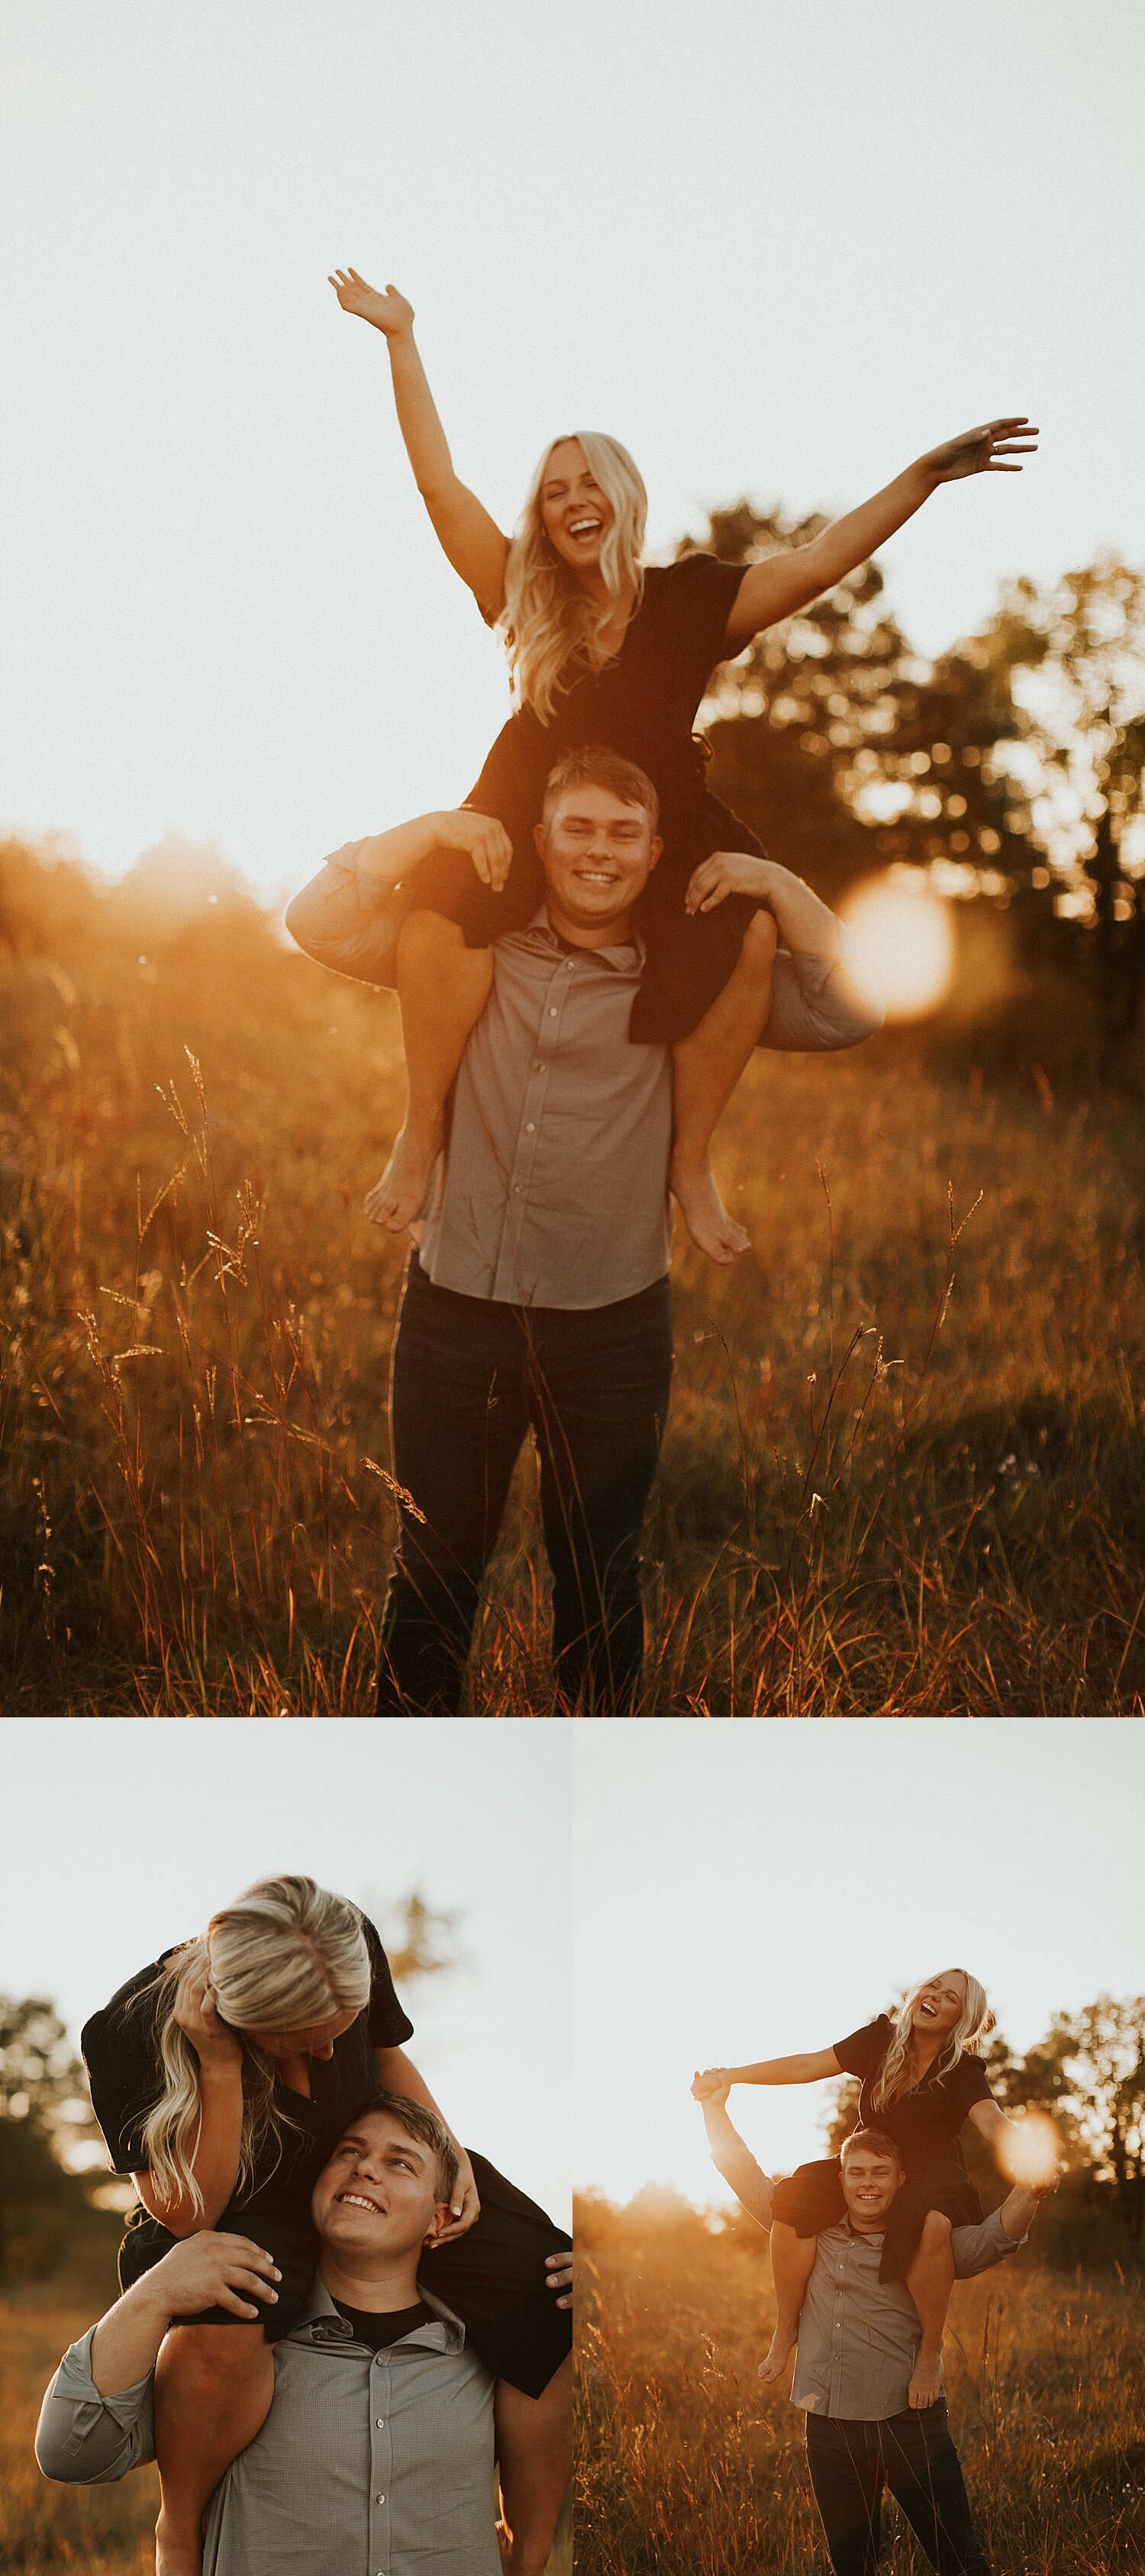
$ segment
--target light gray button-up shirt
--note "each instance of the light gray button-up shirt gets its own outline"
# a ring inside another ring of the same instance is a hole
[[[913,2300],[902,2281],[880,2282],[878,2275],[884,2242],[882,2232],[857,2232],[846,2219],[818,2235],[815,2259],[800,2317],[790,2401],[807,2411],[850,2420],[882,2420],[908,2409],[910,2380],[921,2342],[921,2325]],[[957,2278],[969,2277],[1002,2260],[1018,2248],[996,2211],[978,2226],[955,2226],[951,2238]],[[741,2140],[742,2154],[720,2156],[720,2168],[748,2212],[768,2229],[772,2219],[772,2183]]]
[[[494,943],[494,991],[469,1040],[455,1087],[450,1133],[420,1225],[420,1261],[434,1283],[466,1295],[519,1304],[587,1309],[632,1296],[667,1274],[672,1250],[667,1178],[673,1120],[670,1050],[628,1041],[628,1021],[644,958],[641,943],[572,951],[551,928],[543,904],[529,927]],[[368,981],[391,971],[396,922],[387,889],[359,879],[355,862],[362,844],[349,844],[292,902],[285,917],[293,938],[319,961]],[[779,1050],[821,1050],[854,1045],[879,1025],[881,1013],[864,1002],[846,968],[841,935],[834,958],[777,953],[765,1045]]]
[[[299,2325],[275,2347],[275,2391],[267,2423],[223,2477],[209,2507],[203,2576],[499,2576],[495,2498],[492,2376],[466,2348],[461,2322],[421,2290],[434,2319],[376,2355],[360,2344],[318,2280]],[[36,2441],[37,2458],[47,2477],[82,2484],[116,2480],[153,2455],[153,2375],[127,2390],[103,2397],[91,2381],[92,2328],[66,2355],[44,2399]]]

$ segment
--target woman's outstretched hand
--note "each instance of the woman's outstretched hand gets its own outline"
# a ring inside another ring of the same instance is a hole
[[[1021,472],[1020,457],[1035,452],[1039,431],[1023,416],[1007,416],[962,433],[919,459],[921,467],[936,484],[987,471]]]
[[[731,2070],[724,2068],[711,2068],[702,2072],[698,2071],[694,2074],[691,2090],[692,2097],[700,2102],[709,2101],[725,2103],[733,2081]]]
[[[392,283],[384,291],[374,290],[353,268],[331,274],[329,281],[334,287],[342,309],[364,319],[389,339],[412,331],[415,309]]]
[[[210,1978],[209,1965],[204,1958],[187,1969],[180,1983],[174,2006],[174,2019],[193,2047],[203,2069],[239,2065],[242,2061],[242,2044],[237,2034],[220,2020]]]
[[[435,829],[440,826],[436,845],[463,852],[469,856],[480,879],[492,891],[500,893],[504,887],[513,858],[513,844],[503,825],[497,819],[466,808],[443,812],[435,818]]]

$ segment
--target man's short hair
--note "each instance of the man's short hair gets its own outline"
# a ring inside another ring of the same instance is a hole
[[[458,2174],[458,2158],[451,2136],[439,2114],[409,2097],[383,2089],[360,2102],[355,2112],[345,2123],[341,2136],[346,2136],[374,2113],[387,2113],[412,2137],[432,2150],[435,2158],[436,2195],[439,2202],[451,2201]]]
[[[897,2143],[887,2132],[867,2127],[860,2127],[848,2135],[840,2150],[840,2161],[844,2162],[851,2151],[858,2148],[892,2161],[900,2171],[904,2170],[901,2150]]]
[[[656,830],[659,813],[659,800],[653,782],[638,765],[604,746],[591,744],[567,753],[551,770],[546,781],[542,818],[545,828],[557,803],[568,792],[584,786],[595,786],[612,793],[625,803],[641,807],[648,815],[652,832]]]

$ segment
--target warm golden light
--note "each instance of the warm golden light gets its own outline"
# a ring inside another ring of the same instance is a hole
[[[841,908],[850,936],[850,963],[857,983],[885,1005],[888,1021],[899,1022],[925,1017],[938,1008],[948,990],[953,971],[954,944],[948,906],[933,893],[915,869],[897,864],[879,876],[864,881]]]
[[[1037,2189],[1050,2183],[1058,2170],[1060,2151],[1057,2135],[1050,2119],[1039,2112],[1027,2112],[1017,2124],[1011,2123],[1010,2133],[1003,2142],[1000,2160],[1012,2183]]]

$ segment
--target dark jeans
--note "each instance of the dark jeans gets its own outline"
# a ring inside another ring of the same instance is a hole
[[[806,2435],[809,2470],[835,2576],[875,2576],[879,2557],[882,2489],[889,2487],[939,2576],[989,2576],[988,2564],[974,2530],[959,2460],[949,2432],[945,2399],[935,2405],[877,2421],[806,2416]]]
[[[440,1289],[412,1255],[393,1350],[391,1400],[393,1469],[399,1487],[399,1538],[383,1616],[378,1711],[461,1714],[464,1671],[485,1572],[496,1541],[516,1460],[530,1426],[539,1451],[544,1538],[553,1576],[553,1642],[558,1698],[566,1709],[629,1714],[638,1700],[644,1640],[639,1536],[664,1432],[672,1369],[670,1297],[667,1278],[627,1299],[596,1309],[523,1308]]]

